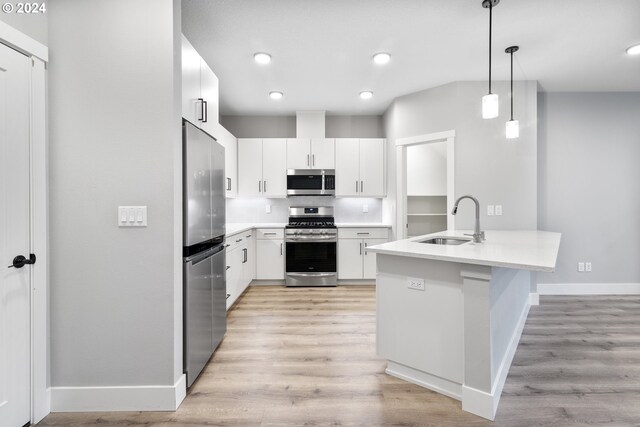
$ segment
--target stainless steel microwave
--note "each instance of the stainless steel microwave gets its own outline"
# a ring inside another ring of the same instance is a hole
[[[287,196],[331,196],[335,195],[335,170],[331,169],[287,169]]]

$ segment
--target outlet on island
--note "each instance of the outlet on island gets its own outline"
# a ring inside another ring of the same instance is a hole
[[[407,281],[409,290],[410,289],[425,291],[425,280],[420,278],[408,278]]]

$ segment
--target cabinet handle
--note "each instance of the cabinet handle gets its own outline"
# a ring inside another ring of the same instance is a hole
[[[368,244],[365,242],[364,245],[365,251],[365,255],[368,255],[368,252],[366,250]]]
[[[269,235],[277,235],[277,233],[275,232],[266,232],[262,234],[266,235],[264,236]]]
[[[199,121],[203,121],[204,119],[204,99],[202,98],[198,98],[198,101],[200,101],[200,116],[198,119]]]
[[[226,299],[227,299],[232,295],[227,293],[226,295]]]
[[[267,181],[265,180],[263,185],[264,193],[268,192],[267,191]]]
[[[355,184],[356,182],[356,194],[358,191],[358,181],[356,180]]]
[[[363,181],[360,181],[360,192],[363,192]]]
[[[280,243],[280,255],[283,255],[283,243]]]
[[[203,123],[206,123],[208,120],[208,105],[207,101],[203,100],[204,110],[203,119]]]
[[[237,240],[236,239],[236,243],[238,243],[242,241],[242,238],[241,238]]]
[[[245,248],[244,250],[243,248],[244,260],[243,258],[243,263],[246,263],[247,261],[248,256],[247,251],[249,251]]]
[[[308,153],[307,156],[307,165],[310,166],[310,157]]]
[[[231,267],[232,266],[226,266],[226,270],[229,270]]]
[[[244,236],[247,238],[249,238],[251,237],[251,234],[249,235]]]
[[[259,193],[263,192],[262,191],[262,182],[263,181],[259,180]]]
[[[371,233],[367,232],[358,232],[357,235],[368,235]]]
[[[230,177],[227,177],[227,191],[231,191],[231,182],[232,182]]]
[[[361,256],[362,254],[362,243],[359,243],[360,253]]]
[[[315,165],[315,154],[313,154],[312,157],[312,163],[314,167]]]

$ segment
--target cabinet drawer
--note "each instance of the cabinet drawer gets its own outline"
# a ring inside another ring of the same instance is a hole
[[[382,239],[387,239],[389,234],[389,228],[338,228],[338,237],[346,239],[365,239],[369,238]]]
[[[280,240],[284,238],[284,229],[257,229],[256,231],[257,239],[262,240],[268,239],[269,240],[276,239],[280,239]]]
[[[226,249],[227,253],[235,249],[243,244],[247,240],[245,236],[250,234],[250,232],[241,232],[243,233],[238,233],[226,237]]]

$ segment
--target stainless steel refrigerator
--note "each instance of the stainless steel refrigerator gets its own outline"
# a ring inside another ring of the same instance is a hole
[[[226,331],[226,286],[225,271],[226,267],[224,246],[225,236],[225,194],[224,147],[208,134],[187,121],[183,121],[183,199],[184,242],[183,246],[184,276],[184,370],[186,374],[188,388],[192,385],[223,338]]]

